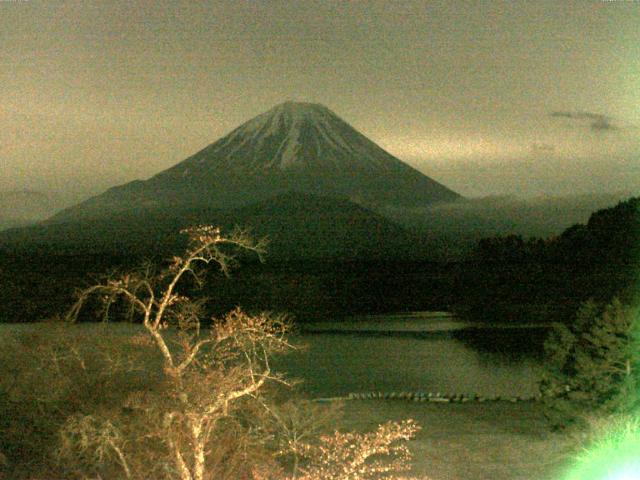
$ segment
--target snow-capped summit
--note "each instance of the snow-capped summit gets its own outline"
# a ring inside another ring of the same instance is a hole
[[[180,204],[213,206],[223,208],[247,204],[289,191],[297,191],[336,197],[355,199],[366,203],[406,205],[422,205],[436,201],[455,200],[459,195],[399,160],[368,139],[326,107],[320,104],[299,102],[284,102],[248,121],[217,141],[183,161],[145,181],[137,181],[114,188],[57,216],[54,220],[62,220],[69,215],[85,217],[142,207],[170,207]]]
[[[358,132],[325,106],[319,104],[299,102],[285,102],[250,120],[213,144],[158,176],[183,176],[186,169],[191,174],[207,175],[220,168],[243,174],[259,174],[278,170],[305,169],[320,173],[339,170],[383,173],[395,169],[408,167]]]

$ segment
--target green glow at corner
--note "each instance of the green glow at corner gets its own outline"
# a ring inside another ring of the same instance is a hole
[[[630,429],[608,437],[605,441],[597,443],[592,450],[587,451],[578,457],[576,464],[572,471],[563,480],[640,480],[640,431],[636,429]]]

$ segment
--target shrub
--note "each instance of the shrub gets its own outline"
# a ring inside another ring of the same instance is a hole
[[[558,427],[565,426],[578,420],[586,413],[629,413],[640,405],[638,387],[640,383],[640,320],[639,309],[624,305],[615,298],[611,303],[603,307],[591,301],[584,303],[579,310],[573,323],[569,326],[557,325],[545,344],[546,360],[546,370],[540,388],[548,415]]]

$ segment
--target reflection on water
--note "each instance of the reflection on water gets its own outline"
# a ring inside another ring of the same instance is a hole
[[[491,363],[516,363],[526,359],[534,359],[541,362],[543,355],[543,343],[551,329],[547,327],[525,327],[509,329],[487,329],[465,328],[452,332],[452,336],[467,346],[480,353]]]
[[[379,320],[376,328],[371,328],[375,320],[371,320],[366,324],[359,324],[359,329],[347,328],[348,332],[338,332],[333,328],[320,332],[301,334],[293,339],[295,343],[307,345],[306,350],[296,352],[276,361],[276,367],[292,376],[303,380],[302,388],[314,396],[338,396],[353,392],[380,391],[414,391],[492,395],[533,395],[537,393],[537,383],[541,374],[541,344],[547,330],[543,328],[497,329],[449,329],[438,331],[421,331],[413,327],[395,330]]]

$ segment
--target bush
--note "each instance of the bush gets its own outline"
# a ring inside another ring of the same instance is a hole
[[[58,460],[56,451],[60,430],[70,415],[101,411],[117,411],[132,385],[136,384],[142,389],[148,389],[160,379],[143,365],[152,365],[155,351],[125,348],[131,331],[104,325],[80,325],[73,328],[60,322],[20,328],[4,338],[0,353],[0,449],[6,458],[4,466],[0,464],[0,471],[4,470],[9,478],[64,478],[61,472],[65,470]]]

